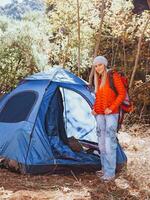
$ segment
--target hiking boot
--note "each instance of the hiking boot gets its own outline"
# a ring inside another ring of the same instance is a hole
[[[96,176],[100,177],[104,175],[104,173],[101,169],[100,171],[96,171]]]
[[[115,176],[108,176],[104,175],[99,179],[105,182],[109,182],[114,180],[115,178]]]

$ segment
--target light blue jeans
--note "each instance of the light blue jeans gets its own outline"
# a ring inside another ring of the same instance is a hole
[[[102,169],[104,173],[105,176],[113,176],[115,175],[116,165],[116,157],[117,139],[117,135],[118,117],[120,115],[116,114],[110,114],[108,115],[98,115],[96,116],[97,126],[98,146],[99,145],[100,154]]]

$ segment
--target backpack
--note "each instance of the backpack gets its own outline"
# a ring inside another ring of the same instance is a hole
[[[128,90],[129,90],[127,77],[125,75],[122,71],[110,70],[109,69],[108,73],[110,88],[114,91],[117,96],[118,94],[118,93],[116,88],[114,84],[113,74],[116,73],[118,73],[120,76],[123,84],[126,90],[126,96],[122,103],[121,102],[119,115],[118,126],[118,131],[121,126],[122,122],[124,118],[124,114],[127,113],[129,113],[133,111],[133,103],[130,98],[129,95]]]

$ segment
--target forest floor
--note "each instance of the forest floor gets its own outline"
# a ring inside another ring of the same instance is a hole
[[[94,173],[85,173],[78,175],[48,175],[36,176],[22,175],[15,173],[9,171],[5,169],[0,169],[0,200],[7,200],[5,199],[14,200],[129,200],[150,200],[150,128],[144,129],[140,126],[135,125],[127,131],[128,130],[122,130],[118,136],[121,144],[124,149],[126,153],[128,158],[127,169],[123,171],[116,177],[115,181],[109,183],[105,183],[101,181]]]

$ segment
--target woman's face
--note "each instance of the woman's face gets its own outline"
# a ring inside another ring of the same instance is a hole
[[[96,72],[101,75],[105,70],[105,65],[103,64],[97,64],[95,67]]]

